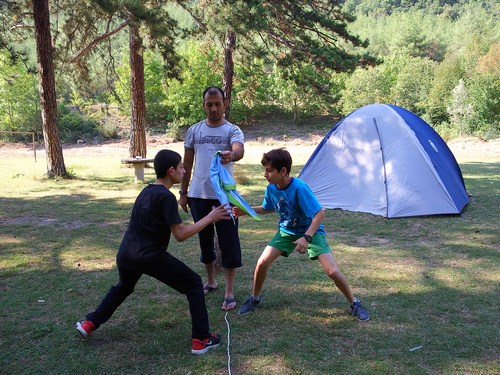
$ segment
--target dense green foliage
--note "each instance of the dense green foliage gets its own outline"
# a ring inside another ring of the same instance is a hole
[[[456,16],[460,11],[462,6],[470,2],[469,0],[344,0],[344,7],[348,12],[355,13],[378,15],[383,14],[391,14],[401,10],[406,11],[414,9],[423,9],[430,14],[444,14],[452,18]]]
[[[274,62],[255,53],[254,57],[237,50],[232,100],[231,120],[241,122],[274,111],[290,114],[297,121],[315,115],[344,115],[366,104],[378,102],[393,103],[404,107],[423,117],[446,139],[460,135],[475,135],[487,138],[498,137],[500,133],[500,31],[498,26],[500,7],[494,0],[472,1],[349,0],[342,2],[344,9],[357,18],[349,27],[350,33],[370,42],[365,52],[379,59],[377,65],[358,68],[351,72],[328,73],[308,63],[289,65],[278,59]],[[172,60],[169,65],[155,49],[147,49],[145,55],[145,88],[148,127],[177,135],[179,127],[193,123],[203,117],[200,93],[206,85],[222,85],[223,57],[219,40],[196,36],[178,35],[175,49],[180,59],[174,66],[178,76],[172,75]],[[125,117],[130,114],[130,85],[127,37],[122,33],[112,38],[106,47],[112,51],[112,60],[104,67],[98,56],[87,57],[90,64],[83,86],[69,67],[61,67],[57,76],[59,102],[81,109],[95,103],[117,104]],[[0,130],[40,130],[40,120],[36,77],[19,61],[12,64],[9,51],[0,51]],[[97,128],[107,122],[103,116],[89,121],[79,115],[69,121],[62,112],[63,141],[71,141],[87,126],[93,127],[93,133],[105,134]],[[170,3],[168,10],[183,26],[193,22],[189,15]],[[110,66],[117,73],[113,76],[107,72]]]
[[[26,67],[18,60],[13,61],[8,58],[7,54],[0,54],[0,130],[7,131],[41,131],[41,121],[38,91],[38,82],[36,76],[26,72]]]
[[[415,1],[362,1],[347,1],[344,6],[357,14],[357,20],[352,26],[353,31],[370,39],[369,51],[383,59],[383,63],[367,70],[358,69],[346,80],[345,89],[342,94],[342,110],[344,114],[363,105],[373,102],[389,102],[403,106],[423,117],[446,138],[460,135],[471,134],[486,137],[498,137],[500,108],[498,103],[500,78],[500,63],[498,57],[500,34],[498,27],[499,5],[491,1],[480,2],[450,1],[440,7],[433,1],[427,8],[429,2]]]

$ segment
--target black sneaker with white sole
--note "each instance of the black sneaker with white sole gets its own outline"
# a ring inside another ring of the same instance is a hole
[[[366,321],[370,320],[370,316],[366,309],[362,306],[361,301],[357,300],[355,300],[351,306],[351,315],[356,317],[360,320],[362,321]]]
[[[249,296],[249,297],[240,307],[238,311],[239,316],[240,315],[245,315],[247,314],[262,303],[262,296],[258,299],[256,299],[251,296]]]

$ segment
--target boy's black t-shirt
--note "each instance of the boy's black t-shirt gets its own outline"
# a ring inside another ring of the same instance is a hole
[[[121,243],[118,255],[129,260],[135,260],[140,259],[144,260],[153,259],[162,254],[167,250],[171,234],[170,225],[182,223],[178,210],[178,204],[175,195],[162,185],[150,184],[141,191],[134,204],[128,228]]]

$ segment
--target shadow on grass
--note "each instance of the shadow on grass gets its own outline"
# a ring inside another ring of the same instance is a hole
[[[287,259],[280,259],[270,268],[263,292],[264,302],[255,312],[243,317],[230,311],[232,369],[235,374],[296,373],[318,374],[339,373],[358,374],[492,373],[498,363],[499,329],[497,324],[499,307],[498,198],[498,167],[473,163],[462,167],[472,199],[461,217],[433,217],[390,220],[372,215],[328,210],[326,226],[332,251],[355,292],[372,314],[372,322],[362,323],[349,316],[349,309],[343,296],[321,270],[319,263],[296,254]],[[87,193],[69,195],[52,195],[41,198],[0,198],[0,267],[1,372],[16,374],[27,373],[225,373],[228,357],[223,347],[202,358],[195,358],[189,354],[190,321],[185,298],[149,277],[142,278],[136,289],[108,323],[87,340],[78,339],[73,324],[91,310],[117,280],[114,259],[133,205],[118,198],[97,199]],[[261,223],[246,218],[240,222],[244,267],[238,270],[235,289],[239,305],[250,292],[255,262],[277,224],[277,215],[267,215]],[[171,252],[202,274],[197,241],[193,238],[181,244],[171,241]],[[206,297],[213,329],[227,335],[226,326],[221,308],[222,290]],[[264,187],[247,198],[253,202],[261,202],[265,184],[260,176],[244,180],[248,187]],[[123,183],[123,178],[98,178],[96,188]],[[245,170],[248,175],[261,173],[261,166],[255,165]]]
[[[385,247],[370,245],[370,254],[364,255],[362,261],[345,250],[338,257],[339,264],[350,283],[355,295],[361,298],[373,317],[369,323],[359,322],[348,316],[349,309],[345,298],[323,273],[319,264],[296,255],[286,259],[279,259],[270,267],[263,291],[264,303],[248,316],[235,318],[238,323],[233,329],[238,340],[246,342],[261,338],[242,352],[249,362],[253,356],[272,356],[277,353],[285,354],[287,368],[296,370],[300,373],[403,373],[407,374],[473,372],[483,367],[487,374],[495,368],[500,334],[497,323],[499,280],[490,273],[498,274],[499,254],[488,250],[479,257],[468,258],[463,255],[480,251],[480,246],[465,247],[458,253],[445,248],[436,260],[433,251],[397,249],[388,256],[384,256]],[[250,293],[252,274],[246,270],[244,278],[249,284],[244,293]]]
[[[126,176],[116,177],[112,177],[92,176],[88,176],[84,177],[75,177],[75,180],[88,181],[90,181],[103,184],[105,186],[110,186],[116,188],[117,185],[122,185],[128,183],[129,183],[134,180],[133,176],[131,177]],[[137,186],[141,186],[140,184]]]

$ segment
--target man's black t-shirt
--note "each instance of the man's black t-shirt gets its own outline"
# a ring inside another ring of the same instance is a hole
[[[150,184],[141,191],[134,204],[128,228],[121,243],[118,254],[118,261],[153,260],[162,254],[167,250],[171,234],[170,225],[181,223],[176,197],[163,185]]]

